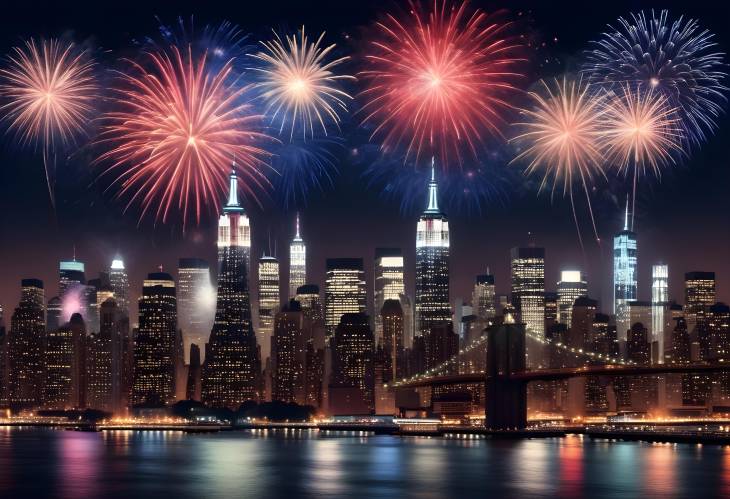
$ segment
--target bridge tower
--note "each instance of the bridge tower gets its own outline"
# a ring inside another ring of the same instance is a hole
[[[503,323],[491,326],[487,331],[486,410],[487,429],[496,430],[524,429],[527,425],[527,386],[526,382],[512,378],[511,373],[525,370],[526,363],[525,328],[525,323],[516,323],[510,314],[506,314]]]

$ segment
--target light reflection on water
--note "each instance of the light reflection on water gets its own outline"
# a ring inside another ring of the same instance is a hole
[[[524,440],[450,439],[363,435],[359,433],[324,435],[314,431],[292,432],[227,432],[203,435],[189,435],[177,432],[129,432],[87,433],[25,428],[0,431],[0,497],[54,497],[69,499],[154,497],[160,499],[276,498],[344,498],[541,497],[672,497],[730,495],[730,447],[595,441],[581,437]]]

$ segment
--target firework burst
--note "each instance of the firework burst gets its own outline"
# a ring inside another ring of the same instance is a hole
[[[50,156],[54,154],[57,147],[70,145],[81,134],[93,115],[95,100],[98,96],[98,86],[94,76],[94,63],[87,52],[79,49],[72,43],[66,43],[54,39],[37,41],[30,39],[22,46],[16,47],[6,58],[6,66],[0,70],[0,95],[4,100],[0,112],[10,131],[15,133],[22,146],[34,144],[42,148],[48,186],[52,202],[54,198],[53,190],[55,173],[55,162]]]
[[[676,108],[671,106],[669,99],[659,92],[639,87],[632,87],[627,84],[617,94],[613,92],[607,96],[601,118],[601,142],[608,162],[616,166],[627,176],[631,173],[633,188],[632,217],[635,210],[636,188],[638,178],[649,171],[659,178],[663,168],[675,162],[675,157],[682,153],[683,130],[680,126],[680,119]]]
[[[129,71],[118,73],[118,84],[114,90],[115,111],[107,113],[99,142],[110,147],[97,161],[110,164],[104,173],[114,175],[119,197],[129,197],[127,208],[136,203],[142,206],[141,220],[149,212],[154,212],[155,220],[167,221],[171,209],[182,213],[183,227],[192,215],[198,223],[205,208],[217,205],[224,193],[232,162],[246,182],[240,182],[248,195],[256,197],[256,188],[262,188],[266,181],[261,169],[268,154],[259,144],[266,136],[258,130],[262,117],[254,114],[246,97],[250,89],[238,83],[230,60],[219,69],[210,69],[206,53],[196,57],[189,46],[182,50],[173,45],[167,50],[150,50],[143,53],[143,62],[129,62]]]
[[[359,74],[368,85],[361,95],[363,102],[363,123],[375,125],[371,138],[380,137],[384,148],[393,149],[402,145],[406,147],[405,157],[428,155],[437,156],[442,169],[452,157],[462,164],[462,151],[465,147],[476,157],[478,144],[483,140],[485,132],[500,137],[506,110],[511,107],[506,99],[516,90],[514,83],[522,77],[518,67],[524,60],[518,57],[521,47],[508,33],[512,26],[509,22],[504,23],[478,9],[471,10],[465,2],[453,7],[448,0],[435,0],[428,13],[412,2],[409,16],[402,19],[389,15],[376,25],[377,37],[370,44],[366,56],[367,68]]]
[[[707,133],[716,127],[715,119],[722,113],[728,88],[723,84],[727,75],[724,71],[724,54],[718,51],[713,34],[701,28],[697,21],[681,17],[674,21],[670,20],[668,11],[662,10],[657,17],[653,10],[649,16],[644,12],[632,14],[629,19],[619,18],[617,28],[609,26],[610,30],[603,35],[588,52],[584,72],[592,82],[614,87],[622,87],[627,84],[645,90],[652,89],[664,96],[672,107],[676,107],[679,118],[689,140],[696,144],[705,139]]]
[[[316,40],[310,42],[302,26],[298,36],[287,37],[283,40],[275,31],[273,40],[261,42],[263,50],[251,56],[263,64],[259,67],[251,68],[261,76],[256,85],[266,106],[266,113],[280,134],[288,130],[291,141],[297,132],[301,132],[302,139],[311,138],[317,130],[326,135],[328,126],[339,126],[340,114],[347,111],[347,102],[353,98],[341,88],[341,83],[346,80],[354,80],[353,76],[337,74],[333,71],[350,57],[342,57],[330,60],[331,52],[335,49],[335,44],[323,47],[324,32]]]
[[[527,161],[525,173],[530,175],[542,172],[540,190],[551,184],[552,193],[561,183],[563,194],[569,196],[579,238],[581,239],[572,189],[575,181],[581,186],[585,194],[595,236],[598,240],[597,231],[590,201],[589,189],[596,177],[604,177],[603,165],[604,159],[601,142],[601,122],[599,118],[605,99],[605,93],[597,93],[581,80],[573,81],[563,78],[562,82],[556,79],[552,85],[544,81],[540,82],[542,92],[529,92],[532,107],[522,110],[525,121],[517,124],[522,131],[512,140],[524,148],[512,162]]]

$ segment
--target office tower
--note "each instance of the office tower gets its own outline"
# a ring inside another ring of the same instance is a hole
[[[417,222],[416,253],[415,318],[415,334],[421,336],[428,333],[432,326],[450,322],[451,318],[449,274],[449,231],[448,220],[439,208],[437,186],[435,178],[435,169],[433,164],[429,186],[427,207]]]
[[[724,303],[718,302],[709,307],[707,313],[707,327],[709,334],[710,352],[709,359],[717,361],[725,361],[730,358],[730,307]]]
[[[165,405],[173,403],[175,394],[175,360],[177,328],[177,311],[175,283],[169,274],[161,272],[150,273],[144,282],[142,295],[138,300],[139,314],[139,329],[137,333],[134,354],[134,378],[132,388],[132,404]]]
[[[201,352],[200,347],[194,343],[190,345],[188,373],[187,374],[186,400],[190,400],[201,401],[201,381],[202,377],[201,356]]]
[[[405,348],[404,347],[404,326],[403,311],[399,300],[393,299],[386,299],[379,312],[381,318],[380,322],[383,330],[383,338],[382,345],[385,361],[384,365],[383,382],[388,383],[395,379],[403,379],[405,370],[404,361]]]
[[[86,394],[88,407],[115,413],[120,413],[126,404],[127,396],[127,386],[125,382],[125,369],[124,359],[125,343],[128,327],[125,312],[119,309],[117,302],[114,298],[108,298],[100,307],[100,331],[89,336],[87,350],[87,385]],[[148,345],[143,342],[143,348]],[[146,373],[151,376],[151,370]]]
[[[628,330],[631,326],[628,308],[628,303],[637,300],[637,240],[636,233],[629,229],[628,198],[627,200],[623,230],[614,236],[613,271],[613,299],[613,312],[616,318],[617,332],[619,341],[626,341]]]
[[[561,272],[561,279],[557,284],[558,306],[558,320],[566,324],[569,329],[571,325],[571,315],[574,303],[577,298],[587,296],[588,294],[587,283],[581,271],[577,270],[565,270]]]
[[[85,325],[80,314],[76,313],[71,318],[70,322],[54,330],[48,330],[44,357],[45,361],[45,383],[43,389],[43,406],[48,409],[65,410],[84,407],[85,369],[85,342],[86,334]]]
[[[295,236],[290,245],[289,289],[288,298],[293,298],[297,293],[297,289],[306,283],[306,246],[300,234],[300,221],[299,214],[296,215],[296,231]]]
[[[307,341],[306,334],[309,330],[307,320],[302,311],[299,302],[291,300],[287,306],[280,312],[276,314],[272,350],[272,361],[274,370],[273,379],[272,400],[303,405],[306,397],[305,388],[306,349]]]
[[[454,331],[450,322],[438,325],[434,325],[424,337],[425,355],[425,365],[427,370],[435,368],[445,362],[458,353],[459,347],[459,340],[458,335]]]
[[[701,322],[705,315],[708,307],[715,303],[716,298],[715,285],[715,272],[694,271],[685,274],[685,318],[691,334],[694,328]]]
[[[545,292],[545,332],[554,324],[559,322],[559,300],[558,293],[554,292]]]
[[[279,309],[281,301],[280,294],[279,267],[279,263],[276,258],[269,256],[262,256],[259,261],[258,266],[258,300],[259,322],[257,334],[259,339],[258,344],[261,351],[261,358],[264,360],[270,357],[271,351],[271,341],[274,329],[274,319]]]
[[[117,258],[112,261],[109,272],[110,285],[112,289],[115,300],[117,303],[118,309],[124,316],[129,317],[129,283],[127,274],[123,260],[121,258]]]
[[[399,300],[401,296],[405,293],[404,280],[404,259],[400,248],[375,248],[374,273],[374,318],[375,326],[374,331],[375,335],[376,345],[382,344],[383,330],[380,312],[386,300]]]
[[[637,323],[641,324],[649,330],[652,323],[652,302],[648,301],[641,301],[637,300],[628,303],[627,307],[629,320],[632,326]]]
[[[111,298],[114,299],[114,293],[109,280],[109,275],[103,273],[99,279],[93,281],[98,281],[98,286],[96,286],[94,310],[94,315],[96,323],[96,331],[98,331],[100,327],[101,315],[101,306],[106,300]]]
[[[85,266],[83,262],[77,261],[74,256],[73,260],[60,261],[59,266],[59,294],[61,298],[72,289],[80,285],[86,285],[85,274]]]
[[[596,314],[598,304],[596,300],[591,299],[586,296],[575,298],[571,313],[571,325],[568,329],[568,335],[566,343],[569,347],[577,349],[586,349],[590,345],[593,334],[593,324]],[[573,361],[581,365],[585,359],[573,359]]]
[[[326,261],[325,302],[325,324],[328,338],[331,338],[340,322],[341,317],[347,313],[366,313],[366,288],[362,258],[333,258]]]
[[[516,247],[511,250],[511,288],[512,298],[511,302],[517,315],[517,320],[525,323],[528,330],[532,331],[540,336],[544,336],[544,330],[545,312],[544,308],[545,288],[545,248],[531,247],[520,248]]]
[[[668,266],[664,264],[652,265],[652,307],[651,342],[657,342],[660,355],[658,361],[664,363],[665,341],[665,332],[667,328],[667,309],[669,304],[668,283]]]
[[[314,325],[324,325],[324,314],[318,286],[313,284],[306,284],[297,288],[295,298],[300,304],[303,312],[311,321]]]
[[[476,280],[472,294],[472,302],[471,300],[473,314],[476,316],[477,328],[481,330],[486,328],[496,315],[495,288],[495,283],[494,276],[490,274],[489,269],[487,269],[487,274],[476,275]]]
[[[331,340],[333,363],[331,383],[329,387],[329,406],[331,414],[371,414],[374,409],[374,363],[375,347],[374,340],[367,315],[363,313],[344,313]]]
[[[650,344],[648,340],[648,330],[642,323],[635,323],[628,332],[627,341],[627,356],[629,360],[639,365],[649,365],[650,361]]]
[[[210,335],[215,309],[215,293],[211,282],[209,262],[199,258],[180,258],[178,265],[177,297],[178,305],[178,328],[182,330],[185,359],[189,363],[190,344],[195,344],[202,348],[207,342]]]
[[[75,259],[59,262],[59,296],[62,302],[62,306],[61,323],[68,322],[74,313],[81,313],[89,331],[89,325],[94,325],[92,308],[96,300],[94,295],[95,291],[92,286],[87,286],[85,275],[85,266],[83,262],[78,261]]]
[[[62,307],[62,300],[58,297],[52,297],[48,302],[46,312],[46,325],[47,331],[56,331],[62,324],[62,316],[63,312]]]
[[[22,279],[21,284],[21,299],[11,318],[10,330],[8,340],[8,402],[11,407],[17,409],[37,408],[41,401],[43,381],[43,349],[46,331],[43,281],[36,279]]]
[[[404,347],[409,349],[412,345],[415,332],[415,313],[412,298],[407,294],[400,295],[400,303],[403,311],[404,333]]]
[[[255,334],[251,321],[250,294],[248,284],[248,264],[251,240],[249,220],[237,198],[237,178],[234,170],[230,177],[230,190],[228,200],[219,219],[218,232],[218,255],[219,265],[217,299],[215,319],[206,354],[202,386],[202,397],[204,402],[215,407],[238,408],[244,401],[258,399],[258,376],[260,365]]]

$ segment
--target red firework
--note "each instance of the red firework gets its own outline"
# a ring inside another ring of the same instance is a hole
[[[475,156],[485,134],[501,137],[505,111],[512,107],[507,100],[516,89],[514,83],[524,76],[519,69],[525,59],[518,57],[523,46],[507,33],[512,29],[512,23],[499,21],[479,9],[469,9],[466,1],[455,8],[448,0],[435,0],[430,11],[426,12],[411,1],[409,15],[402,20],[390,15],[376,25],[377,38],[370,43],[366,69],[359,74],[368,85],[362,93],[364,118],[362,122],[375,125],[371,138],[380,137],[384,148],[392,149],[402,145],[406,146],[406,159],[413,154],[417,159],[425,154],[438,156],[442,166],[453,156],[461,163],[464,146]]]
[[[255,198],[255,187],[261,188],[266,181],[261,171],[267,154],[258,144],[269,137],[258,131],[263,117],[253,113],[246,97],[248,87],[239,85],[233,75],[232,61],[228,61],[221,69],[214,69],[208,64],[206,54],[196,58],[189,47],[184,54],[175,45],[168,50],[154,50],[145,52],[141,63],[130,61],[130,72],[120,72],[113,99],[116,110],[107,114],[99,142],[111,148],[97,159],[109,165],[104,173],[116,176],[113,185],[119,187],[118,196],[128,198],[127,208],[138,203],[142,208],[140,219],[154,211],[156,220],[166,221],[172,209],[181,212],[184,226],[192,213],[199,224],[203,209],[216,207],[224,195],[232,165],[245,181],[239,183],[247,193]]]

